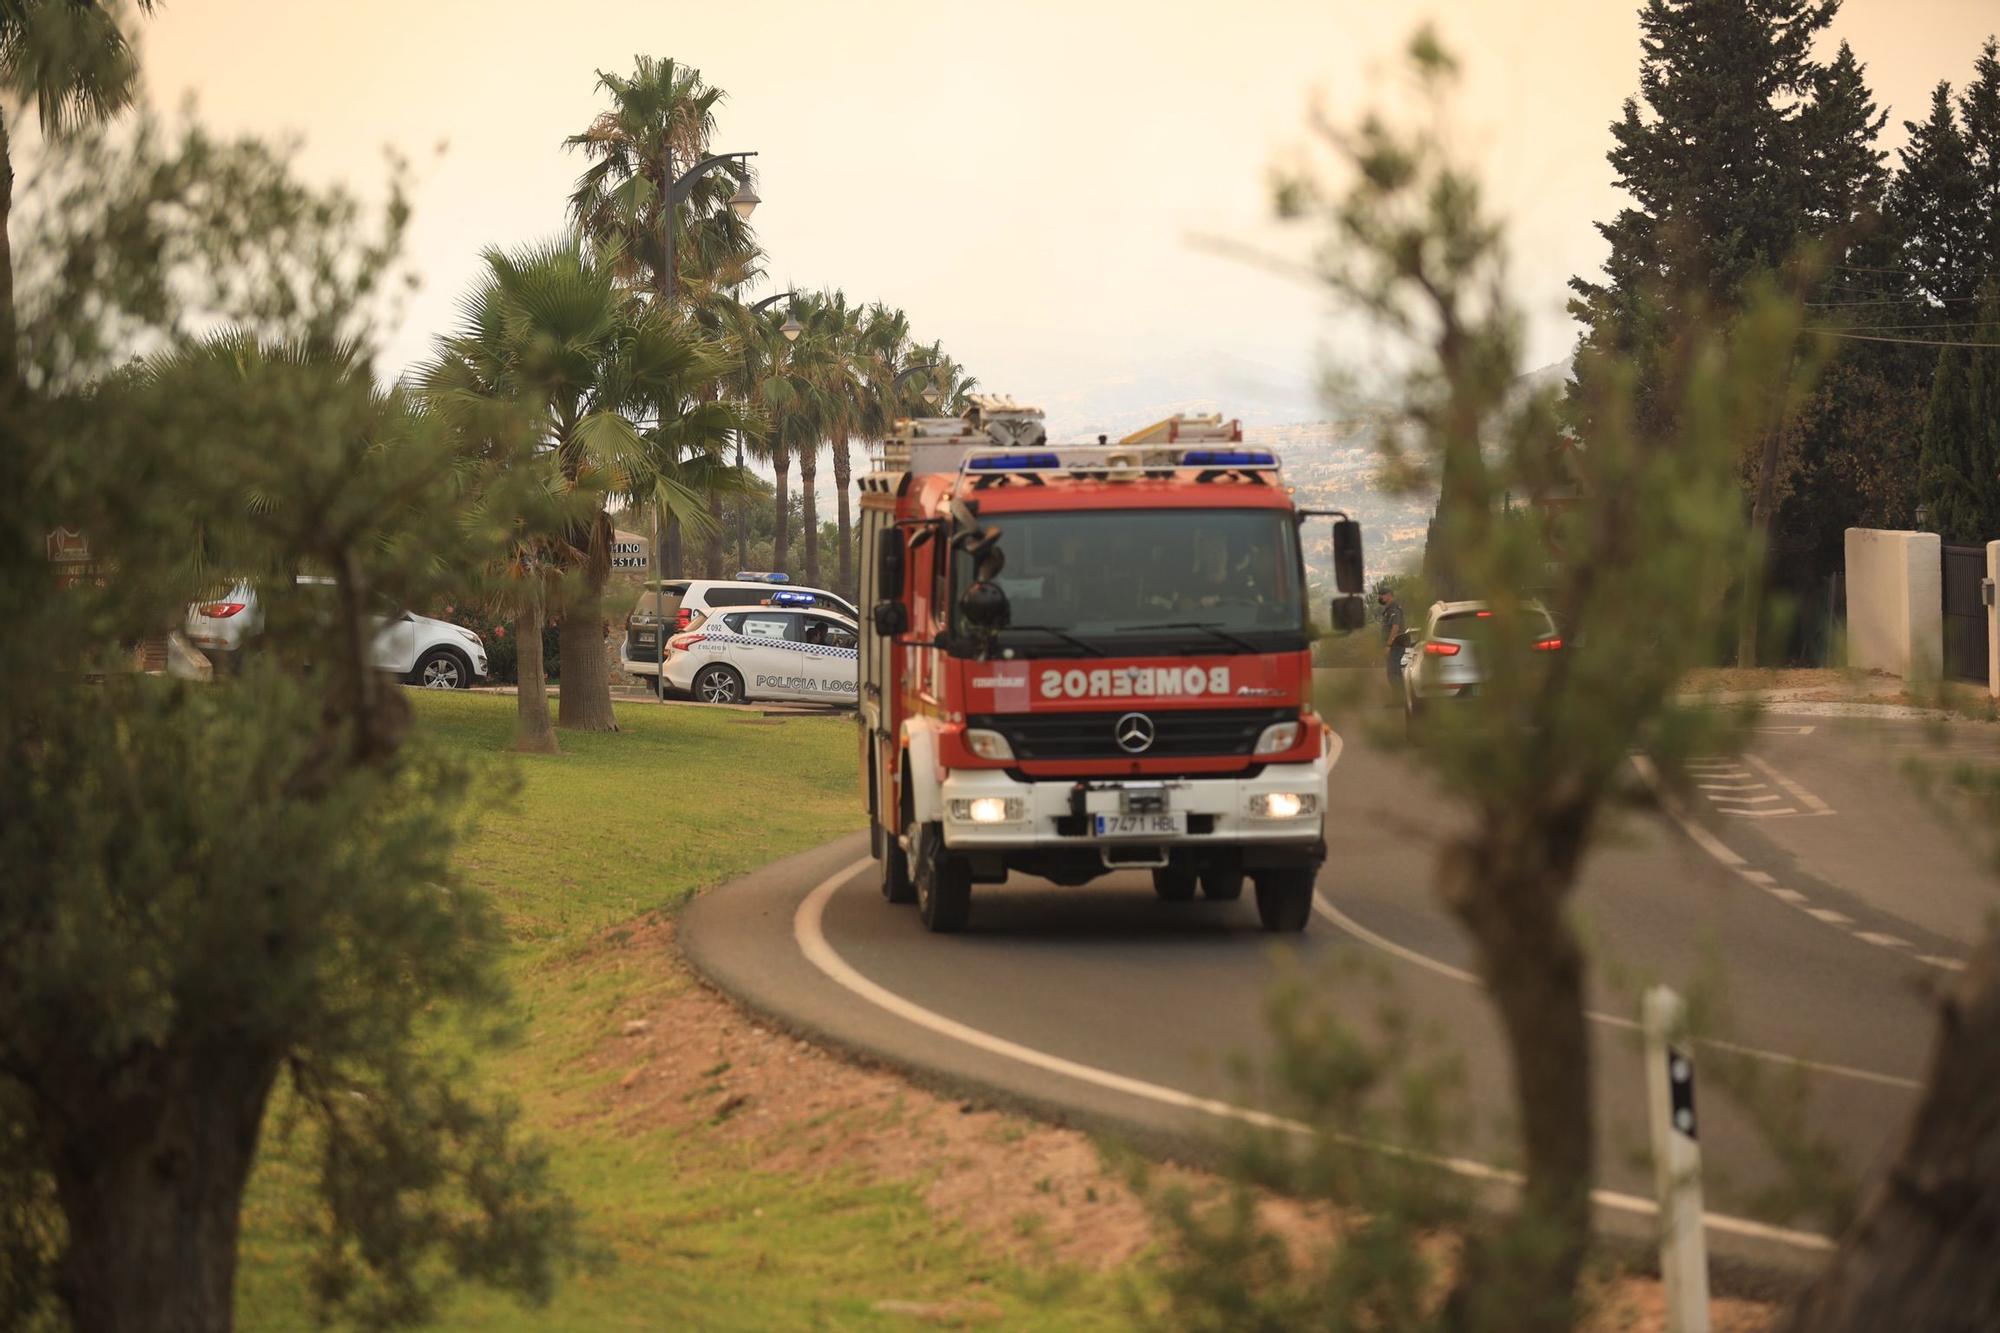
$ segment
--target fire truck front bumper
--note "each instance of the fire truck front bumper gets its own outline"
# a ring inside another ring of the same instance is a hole
[[[941,785],[944,845],[967,854],[1094,852],[1105,866],[1165,864],[1171,853],[1195,854],[1204,850],[1240,849],[1245,864],[1279,864],[1322,859],[1328,776],[1340,750],[1337,739],[1314,762],[1264,765],[1254,776],[1121,777],[1072,780],[1023,779],[1001,770],[952,770]],[[1008,861],[1020,867],[1030,864],[1010,854]]]

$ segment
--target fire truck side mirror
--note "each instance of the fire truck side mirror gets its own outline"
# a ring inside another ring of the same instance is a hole
[[[879,532],[877,547],[877,592],[885,599],[899,598],[904,590],[905,546],[903,532],[892,527]]]
[[[1342,594],[1361,594],[1364,590],[1364,565],[1361,526],[1358,521],[1347,518],[1336,519],[1333,526],[1332,539],[1336,586]]]
[[[1364,599],[1356,594],[1334,598],[1331,604],[1331,618],[1334,629],[1345,634],[1364,628],[1367,623],[1367,607]]]
[[[967,587],[959,602],[960,613],[967,623],[980,630],[995,631],[1006,627],[1010,618],[1010,606],[1004,590],[995,582],[983,578]]]
[[[874,629],[881,637],[894,638],[908,629],[908,613],[902,602],[891,599],[884,599],[875,604],[871,612],[871,618]]]

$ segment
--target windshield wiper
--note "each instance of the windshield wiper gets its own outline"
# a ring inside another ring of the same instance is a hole
[[[1154,624],[1118,627],[1118,633],[1139,632],[1153,630],[1184,629],[1202,630],[1221,640],[1236,646],[1240,651],[1254,653],[1263,651],[1249,641],[1225,630],[1217,624],[1209,622],[1165,622]]]
[[[1084,653],[1095,656],[1105,656],[1104,650],[1064,630],[1045,625],[1033,625],[1011,624],[1001,629],[1002,633],[1014,630],[1023,630],[1040,632],[1059,638]]]

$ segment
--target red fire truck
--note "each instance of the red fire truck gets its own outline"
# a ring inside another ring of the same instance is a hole
[[[1310,917],[1313,880],[1323,858],[1327,777],[1342,743],[1314,709],[1299,510],[1270,453],[1243,446],[1240,425],[1209,418],[1150,430],[1143,444],[1050,447],[1038,409],[981,395],[964,417],[901,421],[862,487],[862,630],[858,723],[873,846],[888,901],[915,902],[928,929],[953,932],[967,923],[974,885],[1003,882],[1011,870],[1074,886],[1115,870],[1147,868],[1162,900],[1237,899],[1248,877],[1265,928],[1298,932]],[[1336,511],[1334,625],[1346,631],[1364,624],[1360,525]]]

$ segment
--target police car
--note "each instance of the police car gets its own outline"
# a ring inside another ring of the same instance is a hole
[[[793,585],[785,573],[740,571],[734,579],[676,579],[646,582],[637,605],[628,616],[619,649],[621,668],[648,689],[654,688],[663,639],[690,628],[701,616],[735,608],[777,604],[830,610],[858,623],[859,612],[852,604],[827,590]]]
[[[833,612],[798,604],[810,599],[802,592],[773,592],[770,606],[714,610],[668,640],[664,668],[667,687],[708,703],[733,704],[753,700],[798,700],[853,706],[857,697],[858,633],[856,622]]]

